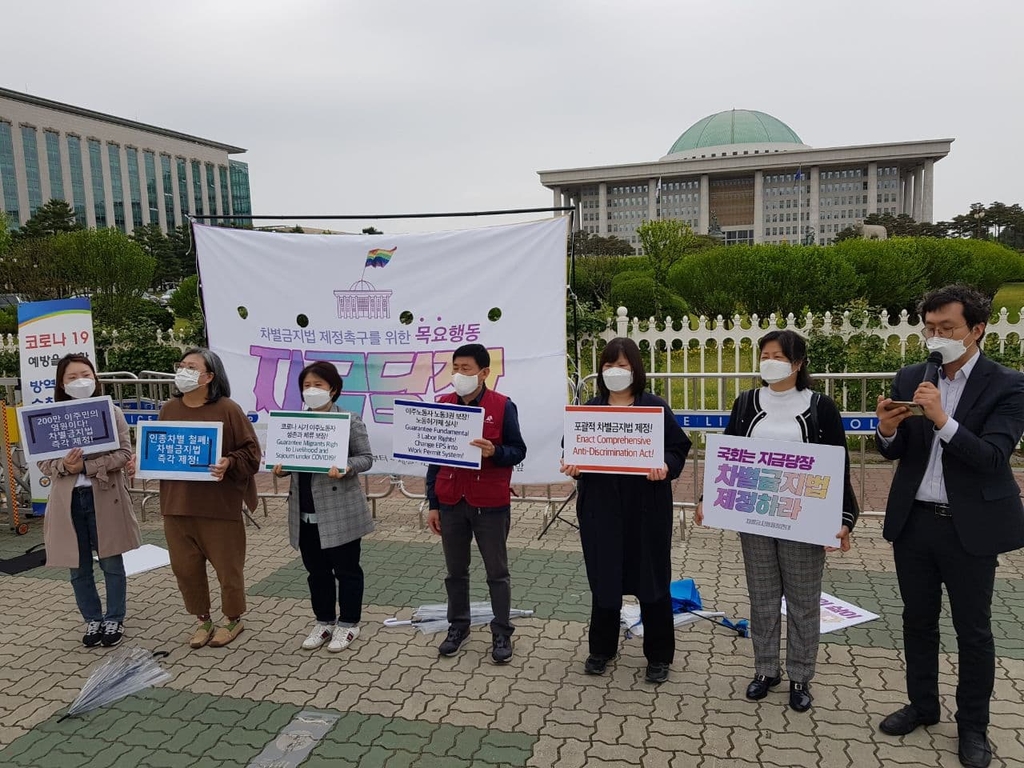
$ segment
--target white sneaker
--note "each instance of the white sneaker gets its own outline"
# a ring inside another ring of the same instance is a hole
[[[323,644],[332,638],[332,630],[334,630],[334,625],[317,622],[306,639],[302,643],[301,647],[306,650],[314,650],[321,647]]]
[[[334,628],[333,636],[328,646],[328,652],[339,652],[347,648],[350,644],[359,634],[360,630],[358,626],[350,627],[344,627],[339,625]]]

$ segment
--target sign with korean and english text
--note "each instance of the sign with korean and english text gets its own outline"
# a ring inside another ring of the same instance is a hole
[[[820,630],[822,634],[841,630],[859,624],[878,619],[879,615],[871,612],[826,593],[822,592],[820,596]],[[781,612],[783,616],[787,615],[786,598],[782,598]]]
[[[471,441],[483,437],[484,408],[458,404],[428,403],[412,400],[394,400],[394,423],[392,433],[392,455],[394,459],[468,468],[481,468],[481,451],[479,447],[470,445]]]
[[[209,468],[221,459],[223,425],[219,422],[155,421],[140,421],[137,425],[137,462],[136,477],[143,479],[215,481]]]
[[[103,396],[53,403],[23,406],[18,409],[19,425],[27,457],[32,462],[47,459],[63,457],[72,449],[79,448],[86,454],[96,453],[118,449],[119,441],[111,397]]]
[[[563,462],[567,465],[577,465],[581,471],[601,473],[628,474],[646,474],[652,469],[661,468],[664,464],[664,427],[665,411],[660,407],[634,406],[627,407],[609,406],[566,406],[564,416]]]
[[[265,465],[268,470],[280,464],[285,471],[327,473],[333,466],[343,471],[347,468],[351,415],[344,412],[307,411],[273,411],[269,412]]]
[[[704,524],[708,526],[827,546],[838,546],[836,535],[841,529],[845,463],[845,450],[840,446],[707,434],[703,497]]]

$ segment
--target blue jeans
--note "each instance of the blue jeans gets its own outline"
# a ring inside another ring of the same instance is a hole
[[[77,605],[85,621],[106,621],[123,622],[126,612],[126,598],[127,586],[123,559],[120,554],[99,559],[99,565],[104,574],[107,598],[107,612],[104,614],[95,581],[92,556],[94,550],[98,552],[98,544],[95,507],[91,488],[77,488],[72,492],[71,515],[77,538],[79,553],[79,567],[70,569],[70,577]]]

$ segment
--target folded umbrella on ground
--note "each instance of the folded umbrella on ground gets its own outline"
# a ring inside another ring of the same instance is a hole
[[[447,630],[449,626],[447,615],[447,603],[422,605],[415,609],[411,619],[405,620],[394,618],[385,619],[383,623],[388,627],[412,626],[418,629],[422,634],[432,634]],[[489,602],[472,602],[470,606],[471,613],[470,626],[481,626],[490,623],[495,618]],[[512,608],[510,612],[511,618],[520,618],[532,616],[533,610]]]

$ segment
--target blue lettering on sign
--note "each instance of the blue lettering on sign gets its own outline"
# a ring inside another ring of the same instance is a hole
[[[704,411],[675,411],[674,415],[679,426],[684,429],[699,431],[716,431],[725,429],[729,421],[729,414],[724,412]],[[860,434],[869,435],[875,433],[879,419],[874,413],[856,413],[842,417],[844,428],[847,434],[854,435]]]

